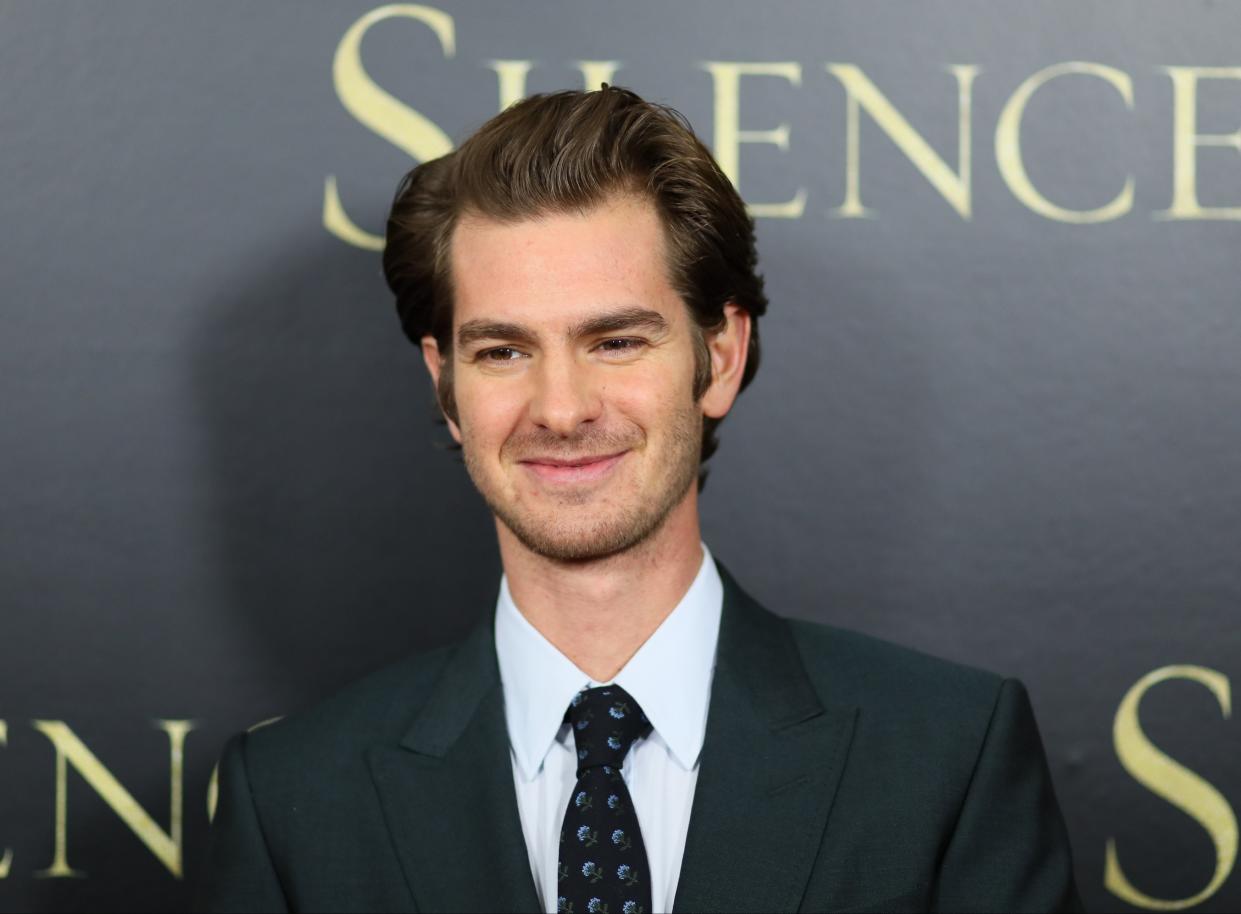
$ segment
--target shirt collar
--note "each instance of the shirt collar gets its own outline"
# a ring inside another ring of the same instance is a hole
[[[703,744],[723,598],[723,585],[710,552],[702,542],[703,557],[699,571],[681,601],[610,682],[622,686],[636,701],[684,770],[692,770]],[[505,702],[505,713],[510,742],[524,781],[533,780],[555,741],[571,699],[581,689],[608,684],[592,680],[531,625],[512,600],[505,574],[501,579],[494,624],[496,649]]]

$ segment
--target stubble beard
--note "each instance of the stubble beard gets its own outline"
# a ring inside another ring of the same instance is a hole
[[[579,498],[568,492],[562,501],[571,517],[558,516],[555,508],[542,512],[522,510],[520,505],[501,496],[500,487],[493,483],[467,436],[463,441],[464,462],[471,479],[492,512],[528,550],[545,558],[560,562],[581,562],[605,558],[634,548],[656,533],[697,481],[700,462],[703,418],[697,404],[692,404],[677,413],[669,436],[670,450],[662,473],[656,464],[651,469],[656,474],[654,490],[614,493],[622,502],[585,521],[579,515],[592,509],[582,507],[599,496],[586,491]],[[602,452],[593,448],[582,448],[578,445],[573,451]]]

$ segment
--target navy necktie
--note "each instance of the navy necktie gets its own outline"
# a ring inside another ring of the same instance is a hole
[[[577,781],[565,812],[560,837],[557,911],[575,914],[650,914],[652,908],[650,874],[646,852],[630,795],[621,773],[622,764],[633,742],[651,732],[652,726],[634,699],[619,686],[609,685],[578,691],[564,717],[572,725],[577,751]]]

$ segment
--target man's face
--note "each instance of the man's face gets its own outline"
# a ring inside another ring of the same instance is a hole
[[[663,231],[653,203],[619,196],[586,213],[551,214],[509,225],[471,216],[458,223],[452,241],[454,308],[453,386],[458,422],[449,422],[471,478],[496,516],[530,551],[559,560],[589,559],[617,553],[646,539],[694,489],[700,456],[703,410],[692,398],[695,332],[688,309],[666,279]],[[438,350],[429,336],[422,343],[429,368],[438,380]]]

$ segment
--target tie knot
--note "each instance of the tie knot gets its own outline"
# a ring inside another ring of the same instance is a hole
[[[650,732],[652,726],[635,700],[623,689],[615,685],[588,688],[577,692],[564,717],[572,726],[577,750],[579,779],[584,770],[600,766],[619,769],[633,742]]]

